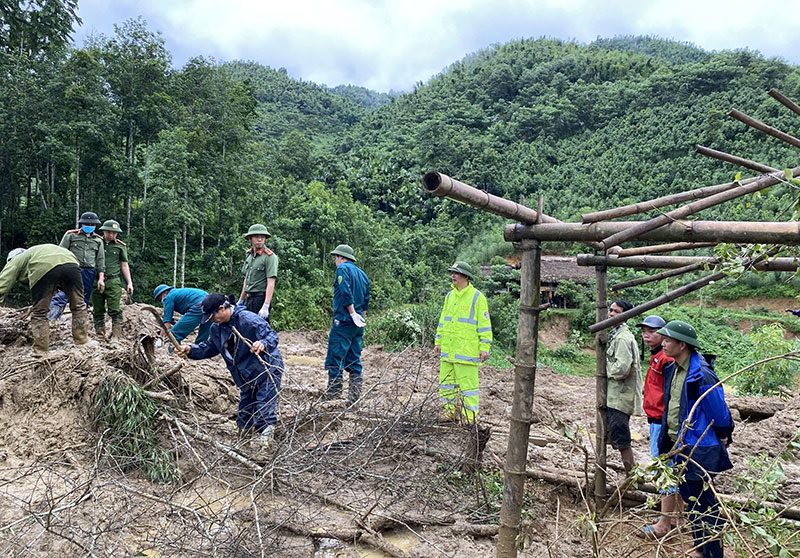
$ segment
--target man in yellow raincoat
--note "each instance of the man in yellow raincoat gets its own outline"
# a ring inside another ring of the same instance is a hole
[[[453,289],[446,295],[435,338],[435,350],[440,359],[440,378],[439,393],[444,405],[446,418],[456,419],[459,406],[464,423],[476,424],[479,407],[479,386],[478,365],[489,358],[489,352],[492,341],[492,330],[486,297],[469,282],[475,276],[472,267],[464,261],[458,261],[449,268]]]

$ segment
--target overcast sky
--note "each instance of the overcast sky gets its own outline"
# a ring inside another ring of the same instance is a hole
[[[424,82],[450,64],[479,49],[518,38],[551,37],[588,43],[599,37],[607,38],[619,35],[652,35],[689,42],[708,50],[751,48],[768,57],[779,57],[794,64],[800,64],[800,36],[793,27],[800,14],[800,0],[355,0],[79,0],[79,15],[84,22],[74,36],[79,46],[88,34],[113,34],[113,25],[142,15],[150,30],[161,32],[176,67],[181,67],[190,57],[200,55],[218,60],[252,60],[274,68],[286,67],[290,76],[326,85],[353,84],[384,92],[410,90],[418,80]]]

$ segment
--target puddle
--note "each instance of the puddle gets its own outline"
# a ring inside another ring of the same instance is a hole
[[[352,556],[352,554],[347,552],[348,549],[355,548],[357,558],[386,558],[392,556],[384,552],[361,544],[353,546],[337,539],[325,538],[316,539],[315,550],[311,558],[335,558],[339,555],[344,556]],[[419,538],[409,530],[402,529],[390,531],[383,533],[384,540],[402,550],[408,550],[415,546],[419,543]]]
[[[324,359],[317,357],[302,355],[296,355],[288,354],[284,356],[284,360],[288,362],[288,363],[300,365],[323,366],[324,364]]]

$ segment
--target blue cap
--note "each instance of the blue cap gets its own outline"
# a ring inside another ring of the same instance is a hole
[[[664,319],[657,315],[647,316],[642,322],[636,324],[636,327],[641,327],[645,326],[658,329],[663,328],[666,324]]]
[[[159,296],[163,293],[167,291],[172,288],[172,287],[165,284],[160,284],[162,285],[159,285],[155,288],[153,293],[154,299],[158,300]]]

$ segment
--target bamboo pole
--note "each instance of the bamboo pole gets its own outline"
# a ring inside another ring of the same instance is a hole
[[[589,266],[604,265],[612,267],[624,267],[648,269],[673,269],[693,265],[715,267],[720,263],[715,257],[685,256],[642,256],[620,257],[607,257],[590,254],[578,254],[577,259],[578,266]],[[752,268],[758,271],[771,271],[775,272],[796,271],[800,264],[800,259],[796,258],[785,257],[757,261],[752,264]]]
[[[645,212],[662,207],[696,199],[700,199],[728,190],[737,185],[736,181],[689,190],[625,206],[584,214],[582,216],[582,223],[599,222]],[[752,177],[738,182],[741,186],[755,181],[759,177]]]
[[[617,284],[610,287],[610,291],[619,291],[631,287],[652,282],[671,277],[681,275],[699,270],[703,268],[705,264],[693,264],[682,267],[639,278],[629,281]]]
[[[606,486],[607,446],[607,419],[606,415],[607,395],[606,355],[607,339],[607,331],[599,330],[596,334],[596,436],[595,443],[596,457],[594,481],[594,494],[595,510],[601,509],[607,497]],[[608,305],[607,300],[607,270],[605,266],[599,264],[596,268],[596,321],[601,322],[607,318]]]
[[[767,173],[778,172],[780,170],[760,163],[706,147],[701,145],[696,145],[696,152],[702,155],[745,167],[762,173]]]
[[[716,272],[681,287],[654,299],[615,316],[598,322],[588,327],[591,333],[595,333],[615,326],[652,309],[676,299],[684,295],[702,288],[710,283],[721,279],[725,277],[724,272]]]
[[[638,240],[652,242],[722,242],[796,245],[800,244],[800,224],[796,222],[749,222],[715,221],[676,221],[639,235]],[[528,239],[536,239],[540,241],[565,241],[588,242],[600,240],[612,234],[628,230],[648,222],[639,221],[625,222],[612,221],[588,224],[574,223],[546,223],[539,225],[507,224],[504,230],[504,240],[513,242]]]
[[[680,243],[672,243],[668,244],[644,246],[632,248],[623,249],[616,253],[616,256],[623,257],[675,251],[686,250],[716,246],[715,242],[692,243],[688,242],[682,242]]]
[[[733,108],[727,115],[751,127],[763,132],[795,147],[800,148],[800,139],[759,121]]]
[[[529,224],[535,224],[538,216],[536,211],[501,197],[493,195],[456,180],[446,175],[431,170],[422,177],[422,187],[428,193],[441,197],[447,197],[479,209],[517,221]],[[541,220],[546,223],[559,223],[557,219],[543,214]]]
[[[538,338],[539,308],[541,280],[541,244],[537,241],[523,241],[522,274],[518,333],[510,426],[504,472],[504,490],[499,522],[499,533],[496,554],[497,558],[516,558],[526,475],[527,456],[534,395]]]
[[[768,94],[775,99],[794,112],[800,116],[800,106],[795,103],[789,99],[773,88],[768,91]]]
[[[688,204],[654,218],[640,225],[610,236],[604,239],[599,243],[607,249],[633,239],[644,233],[660,227],[674,220],[681,219],[698,212],[731,200],[751,194],[776,184],[784,180],[781,174],[774,175],[763,175],[751,184],[736,187],[731,189]],[[800,167],[795,168],[800,172]]]

